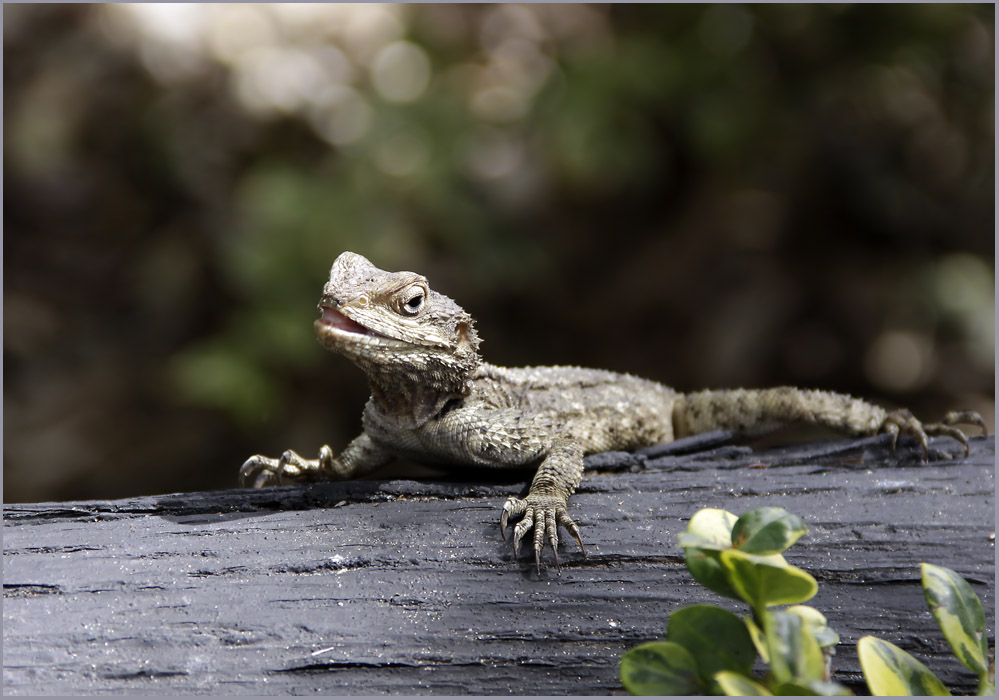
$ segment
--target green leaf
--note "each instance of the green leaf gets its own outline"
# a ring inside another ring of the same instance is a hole
[[[743,675],[729,671],[720,671],[715,676],[715,680],[718,684],[726,696],[768,696],[772,695],[766,688],[753,680]]]
[[[703,549],[695,547],[688,547],[684,550],[686,564],[689,572],[696,581],[710,590],[720,595],[738,600],[742,599],[729,583],[727,574],[720,561],[720,552],[713,549]]]
[[[694,657],[702,680],[708,684],[718,671],[727,670],[749,675],[756,657],[756,651],[743,621],[733,613],[713,605],[691,605],[680,609],[670,615],[666,634],[667,640],[681,645]]]
[[[806,601],[817,593],[817,583],[813,577],[801,569],[788,565],[781,559],[779,564],[774,558],[750,554],[733,549],[720,552],[719,557],[720,564],[727,572],[728,582],[742,600],[748,603],[757,611],[769,605],[789,605]]]
[[[704,689],[699,677],[695,660],[688,651],[678,644],[668,641],[646,643],[628,651],[622,658],[620,669],[620,679],[626,690],[633,695],[688,695],[701,694]]]
[[[770,660],[771,673],[778,683],[803,683],[825,680],[825,660],[820,646],[806,623],[797,615],[784,611],[773,611],[766,614],[763,619],[763,623]]]
[[[765,664],[770,664],[770,659],[765,634],[759,627],[751,617],[747,615],[743,619],[757,652]]]
[[[864,636],[857,642],[857,651],[863,673],[871,694],[878,696],[919,695],[950,695],[939,680],[926,666],[898,647],[886,641],[870,636]]]
[[[719,595],[735,599],[744,599],[733,587],[730,581],[730,572],[720,559],[720,553],[732,547],[731,530],[738,519],[734,514],[723,510],[707,508],[699,511],[689,521],[686,532],[681,534],[678,539],[685,552],[685,560],[689,571],[695,580]],[[776,566],[786,566],[786,561],[778,554],[766,556],[762,560]]]
[[[959,574],[948,568],[922,563],[922,582],[927,602],[953,652],[966,667],[980,675],[988,672],[988,653],[984,611],[979,599],[970,586]]]
[[[731,582],[731,567],[722,563],[720,556],[722,552],[715,549],[703,549],[695,547],[687,547],[685,551],[685,561],[688,569],[695,580],[714,592],[726,597],[745,601],[744,597],[733,588]],[[781,568],[789,568],[782,555],[770,555],[766,556],[752,555],[747,555],[762,563]]]
[[[692,516],[684,533],[677,538],[681,547],[697,547],[703,549],[714,549],[719,550],[726,549],[732,546],[732,528],[738,519],[734,514],[719,509],[708,508],[700,510]]]
[[[799,517],[780,507],[763,507],[748,512],[742,515],[732,527],[731,536],[733,546],[747,553],[764,555],[782,553],[807,532],[807,527]]]
[[[812,607],[804,605],[795,605],[787,608],[786,612],[798,615],[806,626],[812,633],[818,642],[820,647],[825,648],[834,647],[839,641],[839,636],[832,628],[828,626],[826,617],[819,611]]]

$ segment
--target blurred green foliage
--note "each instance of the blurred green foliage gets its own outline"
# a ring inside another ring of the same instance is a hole
[[[503,364],[579,364],[631,371],[683,388],[790,383],[848,391],[929,415],[961,405],[993,416],[994,352],[994,7],[990,5],[24,5],[4,5],[4,328],[5,484],[8,500],[63,499],[229,486],[248,453],[340,447],[356,432],[366,390],[358,371],[321,350],[311,335],[316,302],[330,263],[344,249],[362,253],[382,268],[417,270],[476,316],[489,360]]]

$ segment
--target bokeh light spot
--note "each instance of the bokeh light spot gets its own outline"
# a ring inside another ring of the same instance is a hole
[[[370,129],[375,116],[374,111],[362,94],[349,86],[331,85],[322,89],[315,97],[309,117],[310,122],[316,132],[326,140],[334,145],[341,146],[356,142],[365,136]]]
[[[276,38],[273,24],[259,6],[250,4],[234,4],[218,6],[219,16],[208,25],[207,41],[212,54],[220,61],[230,65],[238,62],[242,55],[253,48],[276,44]]]
[[[870,381],[883,389],[895,392],[915,391],[925,385],[931,376],[934,363],[933,345],[930,339],[924,335],[904,330],[889,330],[880,334],[868,348],[864,360],[864,369]]]
[[[396,41],[383,48],[374,59],[371,70],[374,87],[381,97],[389,101],[402,103],[415,101],[425,92],[432,76],[430,61],[423,49],[415,44],[405,41]]]

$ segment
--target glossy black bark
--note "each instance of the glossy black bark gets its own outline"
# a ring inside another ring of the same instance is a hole
[[[757,451],[696,441],[638,455],[611,453],[588,458],[592,470],[570,504],[587,546],[587,559],[564,537],[561,574],[547,568],[539,580],[529,559],[517,562],[497,531],[502,498],[523,488],[523,480],[451,481],[365,481],[259,490],[234,490],[103,501],[9,505],[4,508],[4,693],[9,694],[165,693],[324,694],[430,693],[471,694],[619,694],[618,666],[621,655],[636,644],[662,637],[669,611],[694,602],[720,603],[742,614],[743,609],[692,582],[675,539],[698,508],[720,507],[738,514],[763,505],[779,505],[803,517],[811,530],[786,556],[819,579],[819,594],[809,603],[825,613],[842,638],[834,662],[835,678],[860,690],[855,645],[860,635],[876,634],[905,648],[929,666],[954,692],[974,692],[974,677],[953,658],[926,606],[919,580],[919,561],[952,567],[967,578],[982,600],[994,639],[994,437],[973,440],[970,458],[947,460],[941,450],[959,452],[952,440],[935,440],[926,466],[907,442],[893,458],[882,439],[821,442]]]

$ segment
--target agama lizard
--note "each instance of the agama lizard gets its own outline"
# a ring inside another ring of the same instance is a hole
[[[277,459],[256,455],[247,459],[240,472],[241,484],[257,487],[294,482],[342,480],[360,476],[398,457],[447,466],[475,465],[500,469],[536,469],[527,497],[509,497],[502,508],[500,524],[504,537],[510,519],[520,518],[513,528],[514,549],[532,528],[536,567],[547,541],[558,565],[558,525],[564,527],[583,548],[579,528],[568,513],[568,499],[581,481],[584,455],[605,451],[636,449],[715,429],[729,429],[746,436],[791,423],[817,424],[851,435],[890,434],[892,450],[899,434],[911,435],[921,443],[925,461],[929,435],[950,435],[968,448],[967,437],[955,424],[975,424],[988,432],[982,417],[974,411],[951,411],[941,423],[923,424],[905,409],[890,411],[844,394],[788,387],[707,391],[683,394],[661,384],[630,375],[575,367],[506,368],[485,363],[478,353],[479,340],[472,317],[451,299],[431,289],[423,276],[412,272],[386,272],[355,253],[345,252],[334,261],[320,300],[314,329],[321,344],[353,361],[368,377],[371,395],[363,413],[363,432],[336,457],[328,445],[320,447],[318,459],[306,459],[290,449]]]

